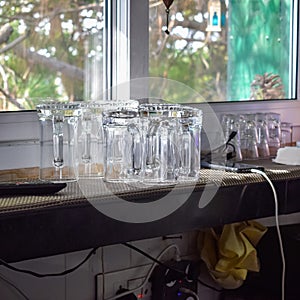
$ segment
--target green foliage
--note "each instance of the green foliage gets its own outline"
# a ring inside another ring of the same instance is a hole
[[[150,76],[155,76],[167,78],[181,82],[198,92],[200,96],[196,101],[202,101],[201,99],[208,101],[226,100],[227,63],[227,29],[223,28],[221,33],[213,33],[206,32],[207,20],[204,18],[207,13],[207,1],[200,1],[191,0],[187,1],[178,1],[173,3],[171,11],[173,23],[170,24],[172,30],[170,36],[166,36],[162,31],[161,26],[164,14],[164,6],[162,5],[155,7],[156,12],[156,16],[151,23],[149,70]],[[166,95],[166,99],[170,98],[178,102],[190,102],[191,100],[185,97],[186,95],[180,93],[176,95]],[[150,10],[150,16],[155,13]],[[178,12],[181,17],[175,17]],[[196,21],[197,16],[201,18]]]
[[[36,105],[30,100],[24,102],[17,100],[22,98],[51,97],[73,100],[83,99],[84,85],[83,79],[76,78],[64,73],[65,66],[75,67],[83,71],[85,64],[85,60],[91,50],[85,46],[85,40],[90,38],[91,30],[96,30],[93,26],[83,25],[84,20],[94,20],[98,23],[104,21],[96,14],[102,10],[102,5],[95,6],[95,0],[86,1],[54,0],[35,0],[31,1],[23,0],[1,1],[0,8],[0,28],[8,24],[13,28],[13,32],[5,44],[0,45],[0,49],[13,44],[17,40],[24,37],[23,41],[16,44],[7,51],[0,53],[1,68],[0,77],[0,99],[0,110],[31,109]],[[56,68],[52,68],[41,60],[35,61],[38,55],[45,57],[44,62],[47,58],[55,59]],[[29,56],[25,53],[29,50],[37,56]],[[58,72],[53,70],[63,70]]]
[[[198,92],[201,96],[196,101],[222,101],[248,99],[250,95],[250,85],[256,74],[272,73],[280,75],[288,95],[290,83],[291,42],[290,37],[290,0],[230,0],[228,8],[222,0],[222,12],[227,14],[226,26],[219,32],[207,32],[208,0],[196,0],[174,1],[171,7],[170,20],[170,36],[166,35],[162,28],[166,23],[165,7],[162,1],[150,0],[149,76],[168,78],[181,82]],[[86,57],[91,57],[91,49],[95,49],[94,44],[90,44],[92,33],[96,28],[85,26],[83,21],[91,19],[97,22],[103,22],[103,5],[93,5],[103,1],[89,0],[2,0],[0,4],[0,28],[8,23],[14,29],[8,41],[0,46],[0,50],[25,35],[25,40],[5,52],[0,52],[0,109],[26,109],[34,107],[35,102],[20,102],[18,107],[11,100],[49,96],[74,100],[83,99],[84,83],[82,79],[74,78],[61,72],[51,70],[48,65],[38,64],[33,59],[21,55],[26,50],[31,49],[47,58],[55,58],[56,64],[63,63],[83,71],[88,61]],[[189,102],[188,95],[183,91],[165,91],[165,99],[175,102]],[[60,84],[55,83],[59,80]]]
[[[230,7],[226,7],[225,2],[221,1],[222,13],[228,13],[226,23],[221,32],[206,32],[208,0],[202,1],[189,0],[187,1],[175,1],[171,8],[171,20],[169,28],[171,32],[170,36],[165,35],[162,28],[165,13],[163,4],[156,6],[150,13],[151,24],[150,45],[150,75],[163,77],[176,80],[186,84],[194,89],[208,101],[232,101],[249,99],[251,83],[256,74],[272,73],[279,74],[285,87],[286,96],[288,96],[291,84],[290,77],[291,51],[290,30],[291,26],[290,7],[292,1],[286,0],[232,0],[228,1]],[[180,100],[182,95],[177,95],[176,99]],[[185,46],[179,44],[185,42]]]

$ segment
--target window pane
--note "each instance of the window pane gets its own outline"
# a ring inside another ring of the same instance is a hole
[[[149,29],[150,33],[149,52],[149,72],[150,76],[164,77],[182,82],[196,90],[207,101],[227,101],[277,99],[295,99],[295,70],[296,62],[293,61],[297,35],[294,17],[296,1],[292,0],[208,0],[174,1],[170,8],[169,24],[168,28],[170,35],[165,33],[167,23],[166,8],[163,1],[150,0]],[[180,101],[185,97],[181,95],[172,95],[172,99]]]
[[[36,0],[32,1],[22,0],[1,0],[0,5],[0,111],[35,109],[36,97],[54,97],[58,99],[66,99],[71,101],[87,99],[96,99],[103,92],[103,43],[104,13],[103,0],[97,1],[90,1],[86,0],[78,1],[64,0],[60,1],[52,0]]]

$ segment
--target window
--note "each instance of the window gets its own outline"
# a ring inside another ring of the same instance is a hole
[[[150,76],[164,77],[182,82],[196,90],[208,102],[274,99],[296,99],[296,64],[298,8],[297,0],[200,0],[174,1],[170,8],[170,12],[168,28],[170,34],[165,33],[167,22],[166,8],[162,0],[149,0],[149,70]],[[176,95],[179,100],[182,95]]]
[[[0,111],[30,110],[35,108],[37,96],[44,97],[50,96],[70,100],[98,99],[108,87],[131,78],[149,75],[177,80],[196,90],[208,102],[225,101],[275,99],[294,99],[296,95],[296,46],[298,9],[296,0],[248,0],[244,1],[230,0],[202,0],[174,1],[170,8],[169,25],[169,36],[164,31],[167,23],[166,8],[162,0],[90,1],[64,1],[26,0],[2,0],[0,6]],[[147,17],[149,32],[143,31]],[[111,39],[114,29],[117,34]],[[217,24],[213,26],[213,18]],[[128,65],[131,61],[130,71]]]
[[[26,98],[34,99],[36,95],[56,95],[62,98],[70,96],[72,100],[94,98],[105,89],[132,78],[152,76],[160,76],[177,80],[189,85],[209,101],[245,100],[250,98],[249,84],[256,73],[261,73],[266,70],[256,71],[249,75],[247,80],[245,74],[241,73],[238,81],[230,81],[228,63],[230,54],[227,37],[222,48],[217,48],[218,42],[230,27],[231,13],[234,14],[234,5],[244,4],[256,9],[263,3],[282,4],[278,7],[285,16],[281,32],[289,32],[284,36],[286,56],[280,56],[281,67],[277,70],[267,70],[268,72],[279,73],[283,81],[288,77],[290,84],[284,83],[286,97],[292,99],[296,96],[296,68],[298,61],[296,38],[298,34],[296,24],[299,18],[298,0],[247,0],[243,1],[229,0],[221,5],[221,12],[226,12],[225,31],[217,32],[207,32],[208,0],[174,0],[170,10],[170,36],[164,33],[166,22],[165,8],[162,0],[81,0],[77,1],[65,0],[60,1],[52,0],[0,0],[0,154],[0,164],[2,169],[38,165],[38,146],[39,128],[36,112],[27,109],[34,109],[34,103],[21,100]],[[215,103],[211,105],[217,112],[236,111],[278,110],[285,111],[292,117],[291,122],[300,123],[297,111],[300,107],[299,101],[258,101],[246,103],[236,102],[230,104]],[[21,42],[34,52],[44,62],[57,60],[82,71],[90,70],[83,80],[70,83],[72,88],[67,86],[63,72],[47,68],[43,63],[36,64],[17,56],[13,48],[7,49],[8,44],[20,46]],[[52,47],[55,40],[45,36],[54,15],[60,11],[65,10],[64,15],[59,15],[58,22],[62,24],[56,28],[69,30],[62,42],[72,47],[57,49]],[[211,38],[207,53],[201,57],[198,47],[204,34]],[[230,94],[228,85],[244,83],[244,96]],[[34,42],[40,41],[39,47],[26,43],[32,34],[36,35]],[[47,12],[49,19],[39,24],[35,18],[42,18]],[[185,29],[187,25],[188,37],[180,36]],[[186,23],[197,25],[194,32]],[[44,28],[42,32],[32,31],[35,27]],[[23,18],[28,22],[28,33],[25,29]],[[81,39],[76,41],[77,31],[81,33]],[[96,63],[97,69],[91,67],[93,58]],[[13,66],[25,70],[17,73]],[[3,27],[7,28],[7,35],[3,34]],[[236,57],[235,66],[241,66]],[[203,11],[202,20],[199,11],[200,7]],[[83,19],[90,19],[88,23],[83,23]],[[175,26],[175,22],[180,22],[182,26]],[[9,55],[17,59],[8,60]],[[251,17],[250,9],[245,12]],[[167,90],[164,98],[169,99]],[[187,42],[187,47],[183,46],[182,42]],[[33,5],[37,10],[33,14]],[[252,28],[247,34],[253,34]],[[6,112],[9,110],[18,110],[15,112]],[[272,16],[272,9],[267,19]],[[75,54],[81,49],[80,55]],[[154,33],[159,37],[154,39]],[[161,59],[155,59],[159,54]],[[243,62],[249,61],[243,57]],[[12,25],[12,32],[8,25]],[[178,42],[181,47],[177,48]],[[221,62],[220,66],[217,57]],[[30,84],[25,83],[26,79]]]
[[[22,0],[2,0],[0,6],[0,111],[34,110],[38,101],[36,97],[54,97],[60,99],[67,99],[71,101],[87,99],[92,100],[99,98],[107,84],[107,78],[102,74],[106,74],[106,47],[104,47],[105,29],[105,8],[103,0],[97,1],[54,1],[36,0],[32,1]]]

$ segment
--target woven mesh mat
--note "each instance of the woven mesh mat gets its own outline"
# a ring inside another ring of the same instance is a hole
[[[166,194],[172,190],[176,189],[178,193],[182,193],[193,188],[199,190],[203,189],[206,184],[211,184],[219,186],[233,186],[264,182],[265,180],[261,175],[249,173],[244,174],[202,169],[200,178],[198,182],[188,182],[174,186],[166,185],[159,185],[153,186],[138,184],[110,183],[106,183],[101,179],[81,180],[78,182],[68,183],[67,187],[54,195],[37,196],[33,195],[23,196],[4,196],[0,197],[0,214],[27,210],[31,210],[43,208],[71,206],[78,205],[87,205],[87,198],[90,202],[108,199],[113,195],[116,195],[127,200],[133,200],[138,201],[143,198],[152,201],[157,197]],[[286,166],[269,163],[265,165],[266,173],[272,181],[300,179],[300,166]]]

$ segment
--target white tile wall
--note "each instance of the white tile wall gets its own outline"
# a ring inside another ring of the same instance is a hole
[[[25,293],[30,300],[40,300],[65,299],[65,277],[49,278],[36,278],[26,274],[19,273],[5,269],[4,267],[0,267],[0,274],[4,276],[16,285],[21,290]],[[54,257],[43,258],[36,260],[30,260],[14,264],[14,266],[18,268],[27,269],[40,273],[56,273],[65,270],[65,255],[59,255]],[[15,300],[24,299],[24,298],[0,279],[0,299]]]
[[[65,277],[65,300],[95,300],[95,278],[96,274],[101,273],[103,269],[102,262],[102,249],[99,249],[96,254],[90,257],[90,259],[77,270],[71,273]],[[86,251],[82,251],[68,254],[65,256],[66,260],[66,270],[75,266],[85,258],[90,251],[90,250]]]
[[[104,273],[106,273],[118,270],[122,270],[126,269],[130,267],[130,249],[122,245],[111,245],[113,246],[109,246],[103,247],[103,267]]]
[[[113,296],[120,285],[126,288],[137,287],[145,278],[153,263],[152,261],[137,252],[122,245],[113,245],[104,247],[96,252],[87,262],[74,272],[66,276],[55,278],[36,278],[29,275],[13,272],[0,266],[0,275],[4,276],[11,281],[26,294],[30,300],[102,300]],[[173,236],[182,236],[182,239],[171,239],[163,240],[162,237],[132,242],[132,245],[136,246],[150,255],[156,257],[170,244],[176,243],[180,249],[181,257],[197,256],[196,243],[197,232],[189,232]],[[56,273],[72,267],[76,265],[84,259],[90,250],[89,250],[21,262],[14,265],[20,268],[32,270],[41,273]],[[14,300],[25,299],[10,287],[0,278],[0,299]],[[175,251],[172,249],[163,256],[162,260],[166,260],[174,258]]]

